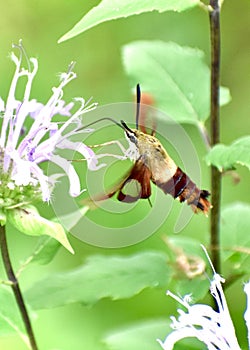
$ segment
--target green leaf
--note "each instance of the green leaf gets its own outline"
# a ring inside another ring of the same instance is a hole
[[[50,236],[41,236],[35,248],[33,253],[26,259],[19,270],[19,271],[24,269],[31,263],[38,263],[42,265],[48,264],[52,261],[54,257],[57,253],[61,246],[59,242]],[[68,230],[72,228],[79,220],[84,215],[85,215],[88,209],[87,207],[82,207],[76,211],[63,216],[51,219],[52,222],[64,223],[62,224],[67,227]]]
[[[245,136],[238,139],[228,146],[221,144],[215,145],[210,151],[206,157],[206,161],[208,165],[212,165],[216,167],[221,171],[229,170],[233,168],[237,165],[241,165],[246,166],[250,171],[250,136]]]
[[[28,290],[26,295],[27,299],[33,308],[37,309],[57,307],[58,306],[76,302],[81,302],[87,305],[91,305],[104,298],[108,297],[114,300],[128,298],[140,292],[145,288],[150,287],[152,288],[166,285],[170,278],[171,269],[167,264],[167,258],[165,254],[158,252],[144,252],[139,254],[127,257],[111,256],[93,256],[87,259],[86,264],[75,269],[61,273],[53,274],[44,279],[39,281]]]
[[[163,341],[166,337],[172,330],[170,327],[170,317],[166,316],[166,320],[150,320],[132,325],[123,328],[116,331],[114,331],[106,336],[103,341],[109,350],[159,350],[160,346],[156,339],[159,339]],[[174,348],[176,350],[185,350],[190,349],[195,350],[199,350],[202,348],[202,344],[196,339],[184,339],[177,343]]]
[[[0,287],[0,300],[2,301],[0,307],[0,335],[3,336],[9,335],[11,333],[18,333],[19,335],[27,345],[29,349],[29,342],[25,332],[23,322],[21,318],[20,312],[17,307],[13,294],[10,288],[2,285]]]
[[[197,49],[187,47],[183,47],[171,42],[167,43],[160,41],[137,41],[124,46],[122,51],[124,67],[130,79],[131,87],[134,88],[138,81],[141,85],[142,92],[147,92],[151,94],[155,101],[155,106],[163,111],[179,123],[192,123],[196,124],[200,122],[204,123],[208,117],[210,112],[210,71],[204,60],[204,53]],[[230,98],[229,90],[223,87],[222,94],[223,98],[222,100],[223,104],[229,102]]]
[[[106,336],[103,340],[108,349],[113,350],[152,350],[159,350],[160,346],[156,339],[164,339],[171,330],[170,325],[170,320],[166,319],[162,320],[150,320],[143,322],[127,326],[121,329],[115,330]]]
[[[209,280],[205,274],[201,276],[191,279],[180,279],[176,280],[176,284],[174,288],[175,294],[180,295],[183,297],[189,293],[192,297],[192,303],[196,302],[202,299],[209,294],[210,283]]]
[[[7,218],[11,224],[15,227],[21,232],[28,235],[34,236],[38,236],[47,235],[55,239],[63,245],[67,249],[72,253],[74,253],[73,249],[70,244],[68,240],[65,232],[61,224],[50,221],[40,216],[36,208],[32,206],[28,206],[26,207],[12,209],[7,211]]]
[[[102,0],[100,4],[90,10],[73,28],[62,37],[60,38],[58,42],[61,42],[69,39],[101,23],[112,20],[140,14],[144,12],[150,12],[155,10],[159,12],[170,11],[175,11],[180,12],[195,6],[201,2],[198,0],[133,0],[135,1],[127,0]]]
[[[42,265],[43,265],[47,264],[51,262],[61,246],[61,245],[58,241],[53,238],[49,236],[41,236],[31,256],[30,255],[22,265],[21,269],[22,269],[31,263],[38,263]]]
[[[224,261],[228,260],[231,264],[234,269],[238,271],[244,271],[249,273],[250,263],[250,204],[237,202],[227,206],[222,209],[221,218],[221,245],[223,250],[222,259]]]

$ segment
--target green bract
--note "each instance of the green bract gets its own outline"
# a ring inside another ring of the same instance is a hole
[[[40,216],[38,210],[33,206],[25,206],[27,207],[18,208],[7,211],[7,220],[15,227],[21,232],[28,235],[35,236],[47,235],[53,237],[58,241],[67,249],[72,253],[74,252],[68,240],[65,232],[62,226],[58,223],[53,222],[46,219]]]

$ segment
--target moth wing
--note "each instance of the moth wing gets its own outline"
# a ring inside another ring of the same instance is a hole
[[[124,182],[124,179],[122,179],[122,181],[115,185],[109,192],[97,195],[91,198],[88,198],[81,201],[81,204],[88,206],[91,209],[95,209],[98,207],[96,203],[97,202],[106,200],[112,197],[119,191],[121,187]]]
[[[106,200],[114,196],[118,191],[118,200],[124,202],[129,203],[134,202],[141,198],[149,198],[151,194],[151,187],[150,182],[151,176],[151,172],[147,166],[140,160],[137,160],[132,168],[122,180],[106,193],[97,196],[91,199],[90,198],[82,201],[82,204],[89,206],[91,208],[96,208],[95,202]]]
[[[134,202],[141,198],[146,199],[151,196],[151,186],[150,182],[152,174],[148,167],[142,162],[139,158],[135,163],[128,176],[122,184],[119,190],[118,196],[118,200],[128,203]]]
[[[153,97],[150,93],[143,92],[141,95],[140,113],[139,116],[138,126],[141,131],[146,134],[155,135],[157,123],[156,124],[156,119],[155,110],[150,107],[154,106],[155,102]],[[147,125],[148,127],[145,126]]]

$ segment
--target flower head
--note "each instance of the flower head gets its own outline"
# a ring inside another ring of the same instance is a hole
[[[214,274],[210,286],[211,293],[215,300],[218,311],[215,311],[210,305],[200,304],[190,305],[190,296],[185,296],[183,299],[168,291],[167,294],[179,302],[187,310],[185,311],[178,309],[179,316],[177,318],[171,316],[173,332],[167,335],[166,339],[164,341],[158,340],[161,346],[165,350],[173,350],[175,343],[182,339],[192,337],[196,338],[205,344],[209,350],[241,350],[237,340],[233,323],[231,319],[224,293],[222,287],[223,278],[213,270]],[[244,315],[249,333],[250,322],[250,318],[249,305]],[[245,287],[245,291],[249,302],[250,294],[250,281]]]
[[[46,175],[40,166],[42,162],[50,161],[55,163],[64,170],[69,177],[69,192],[71,196],[77,196],[81,193],[80,182],[77,174],[72,164],[67,160],[56,154],[56,149],[74,149],[81,153],[87,161],[89,169],[95,170],[104,165],[98,165],[94,152],[82,143],[70,141],[69,137],[74,134],[81,124],[79,116],[96,107],[96,103],[86,107],[85,100],[78,98],[74,100],[80,104],[80,108],[71,115],[71,111],[74,103],[67,104],[62,100],[64,87],[71,81],[76,78],[76,74],[72,71],[73,65],[71,64],[67,72],[60,75],[60,84],[52,89],[52,95],[45,105],[30,97],[32,84],[38,69],[38,61],[34,58],[28,59],[20,42],[15,48],[19,49],[19,58],[13,52],[10,56],[16,67],[6,103],[0,97],[0,184],[1,188],[0,201],[0,208],[7,209],[23,206],[35,199],[41,199],[46,202],[50,201],[52,191],[55,179]],[[26,78],[26,83],[21,101],[16,99],[16,89],[21,78]],[[67,120],[61,124],[52,119],[56,115],[66,116]],[[26,59],[28,68],[24,70],[22,63],[23,55]]]

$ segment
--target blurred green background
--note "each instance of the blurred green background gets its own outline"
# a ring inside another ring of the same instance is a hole
[[[209,21],[206,13],[199,8],[179,14],[171,12],[160,14],[154,12],[102,24],[71,40],[59,45],[56,41],[66,32],[89,10],[99,1],[54,0],[44,1],[29,0],[7,1],[1,0],[0,75],[0,94],[2,98],[6,97],[10,82],[15,66],[8,58],[12,43],[16,43],[21,38],[29,56],[38,57],[40,67],[34,83],[32,96],[45,102],[50,95],[51,89],[57,82],[57,73],[64,71],[72,60],[77,62],[75,69],[79,77],[65,89],[65,99],[69,100],[76,96],[82,96],[87,99],[92,96],[100,105],[115,102],[130,102],[132,98],[127,78],[122,67],[120,47],[125,44],[138,39],[173,41],[182,45],[201,48],[207,55],[207,61],[209,65]],[[34,325],[34,330],[41,350],[53,349],[91,349],[100,350],[104,348],[99,340],[112,328],[122,326],[134,321],[160,317],[168,317],[175,309],[174,303],[167,300],[163,290],[147,290],[129,300],[117,301],[103,300],[90,309],[78,304],[51,310],[40,311]],[[222,28],[222,72],[221,83],[231,90],[232,102],[221,109],[221,138],[223,143],[229,143],[238,137],[249,134],[250,122],[249,108],[250,94],[250,71],[249,67],[250,57],[250,2],[246,0],[226,0],[222,10],[221,24]],[[141,249],[165,249],[161,237],[168,228],[164,226],[158,233],[136,246],[117,250],[110,250],[93,247],[71,238],[76,253],[73,257],[62,248],[51,265],[43,267],[33,266],[22,275],[21,285],[24,290],[38,277],[42,277],[53,271],[63,271],[82,263],[87,256],[94,253],[107,254],[128,254]],[[238,168],[241,180],[236,186],[229,175],[223,179],[223,204],[238,200],[249,202],[249,172],[243,168]],[[27,256],[35,243],[34,239],[13,232],[9,236],[10,246],[15,267]],[[185,235],[191,235],[202,241],[209,228],[209,221],[202,217],[196,217],[185,230]],[[244,307],[230,303],[233,317],[237,322],[237,330],[241,336],[246,339],[242,315]],[[16,335],[0,339],[0,349],[27,349]],[[205,150],[198,133],[193,126],[185,126],[200,151],[200,157],[204,156]],[[227,291],[229,298],[241,292],[242,287],[240,283]],[[204,166],[203,185],[209,188],[209,171]],[[173,214],[170,218],[169,228],[179,208],[177,203]],[[42,206],[41,213],[51,215],[49,208]]]

